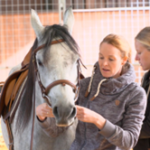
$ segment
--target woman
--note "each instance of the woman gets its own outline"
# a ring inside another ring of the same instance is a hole
[[[134,149],[135,150],[146,150],[150,149],[150,98],[149,94],[150,88],[149,84],[150,82],[150,27],[146,27],[140,31],[135,38],[135,48],[137,53],[135,59],[139,62],[141,66],[144,71],[147,71],[143,77],[142,86],[145,90],[147,94],[147,106],[145,114],[145,119],[144,119],[141,131],[139,138],[139,140],[137,144]]]
[[[73,143],[70,150],[79,150],[83,149],[88,150],[128,150],[133,147],[134,147],[138,139],[138,138],[144,117],[144,115],[146,104],[146,96],[144,90],[134,82],[135,80],[135,74],[133,66],[129,63],[131,50],[129,45],[126,40],[121,37],[116,35],[111,34],[106,36],[100,44],[99,53],[99,57],[98,62],[94,65],[94,69],[92,77],[81,80],[79,99],[78,100],[79,106],[76,106],[77,110],[77,117],[79,121],[77,128],[75,141]],[[41,105],[36,108],[36,113],[39,119],[42,120],[46,119],[45,103]],[[41,126],[45,131],[49,124],[42,123]],[[47,105],[46,109],[51,111]],[[53,116],[52,112],[50,117],[54,117]],[[50,131],[46,130],[48,131],[50,135]]]

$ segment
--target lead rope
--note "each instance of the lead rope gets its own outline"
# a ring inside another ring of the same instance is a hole
[[[32,126],[31,137],[30,150],[32,150],[33,144],[33,139],[34,133],[34,129],[35,117],[34,119],[35,115],[35,88],[34,86],[34,90],[33,101],[33,116],[32,120],[33,118],[32,122]]]
[[[31,136],[30,149],[31,150],[32,150],[33,144],[34,128],[35,120],[35,87],[34,85],[33,96],[33,107],[32,105],[33,109],[33,114],[32,123]],[[36,70],[34,73],[34,84],[36,80]],[[36,56],[33,56],[33,62],[35,66],[36,64],[36,62],[34,57]]]

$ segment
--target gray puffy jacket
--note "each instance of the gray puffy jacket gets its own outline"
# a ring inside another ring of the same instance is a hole
[[[146,106],[146,96],[145,92],[142,87],[135,83],[135,73],[134,69],[132,65],[128,63],[123,68],[122,75],[117,78],[110,78],[103,82],[98,89],[99,84],[104,78],[101,73],[99,67],[98,63],[95,64],[96,68],[92,83],[90,92],[87,98],[85,96],[86,91],[90,81],[90,78],[83,79],[81,83],[81,87],[79,99],[79,105],[86,107],[100,114],[107,119],[106,123],[104,127],[101,131],[93,124],[89,123],[85,123],[80,121],[78,123],[76,134],[76,138],[70,150],[128,150],[134,147],[138,139],[144,117],[145,110]],[[96,94],[99,89],[99,92],[95,99],[91,102],[91,98]]]

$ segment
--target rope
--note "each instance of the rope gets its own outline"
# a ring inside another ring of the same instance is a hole
[[[101,84],[108,79],[104,79],[100,81],[98,85],[96,94],[90,99],[93,100],[98,96],[98,95],[100,91]]]

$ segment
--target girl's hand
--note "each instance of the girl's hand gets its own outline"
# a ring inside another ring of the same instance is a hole
[[[41,121],[45,120],[46,117],[54,117],[52,108],[50,107],[45,103],[42,104],[36,107],[36,114],[40,121],[41,119]]]
[[[99,114],[87,108],[76,105],[77,113],[76,117],[81,121],[95,124],[99,129],[102,129],[104,126],[106,122],[106,119],[104,118]]]

